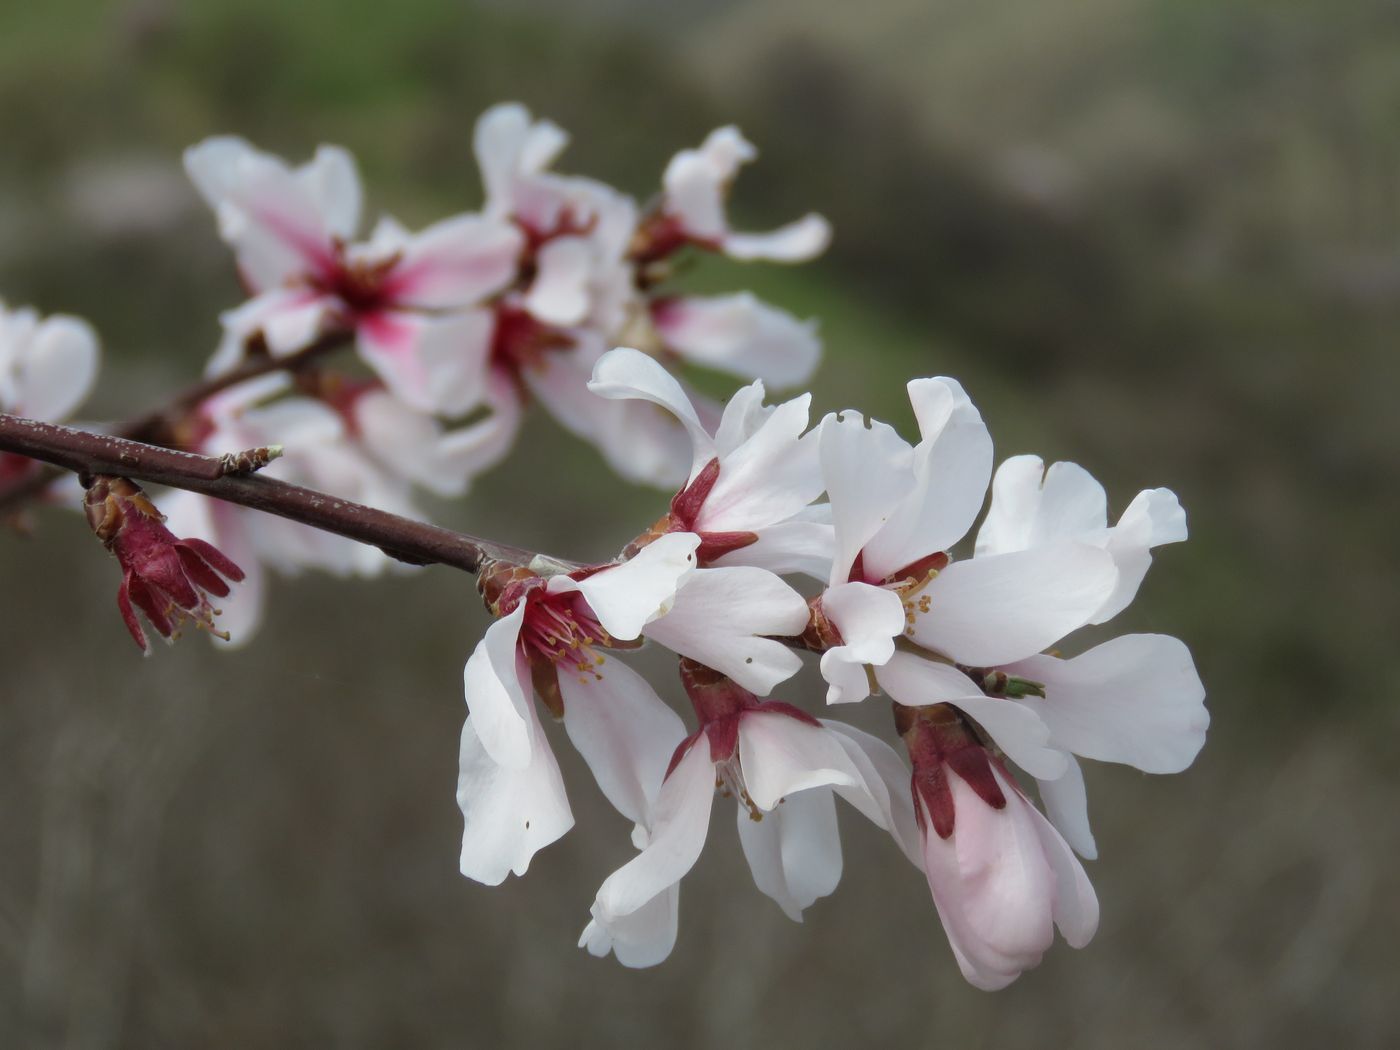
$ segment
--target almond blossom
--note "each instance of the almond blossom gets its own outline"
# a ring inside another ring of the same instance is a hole
[[[1084,947],[1096,931],[1099,913],[1098,901],[1084,871],[1067,844],[1021,792],[998,758],[986,749],[960,712],[945,707],[900,708],[897,720],[913,761],[913,789],[919,829],[917,853],[910,858],[924,870],[942,924],[964,977],[986,991],[1004,987],[1038,963],[1052,943],[1056,926],[1072,947]]]
[[[485,216],[462,213],[413,234],[389,218],[380,221],[366,242],[353,242],[360,223],[362,192],[352,157],[339,147],[321,146],[311,162],[295,168],[235,137],[215,137],[187,150],[184,163],[199,192],[216,212],[222,237],[235,249],[240,273],[254,298],[224,316],[225,340],[210,367],[215,374],[236,364],[256,336],[278,358],[305,348],[327,330],[353,330],[360,354],[397,396],[421,410],[456,416],[480,401],[492,331],[492,315],[479,305],[515,279],[523,238],[514,226]]]
[[[648,407],[647,403],[661,407],[683,425],[691,447],[691,466],[685,485],[673,498],[669,512],[652,527],[651,535],[677,531],[695,532],[703,540],[696,554],[702,564],[758,566],[778,573],[806,572],[822,577],[831,558],[832,528],[812,505],[824,489],[815,433],[807,433],[810,395],[806,394],[777,406],[764,406],[764,384],[759,380],[735,392],[713,429],[702,422],[691,398],[679,383],[653,359],[633,349],[619,347],[599,360],[587,388],[595,395]]]
[[[701,725],[677,747],[651,809],[651,819],[633,840],[641,852],[604,882],[591,909],[592,918],[579,943],[597,956],[613,950],[626,966],[649,966],[663,960],[674,942],[679,882],[697,860],[706,839],[716,789],[736,800],[740,840],[757,886],[797,922],[807,906],[834,891],[843,870],[833,793],[840,793],[883,828],[894,821],[889,795],[877,765],[899,764],[888,747],[856,730],[825,723],[784,702],[760,700],[725,676],[690,660],[681,660],[681,678]]]
[[[526,239],[519,284],[495,303],[496,325],[491,355],[493,373],[511,377],[569,430],[597,446],[613,468],[628,479],[663,486],[677,485],[683,470],[685,439],[675,421],[635,405],[589,397],[585,385],[601,355],[619,343],[635,345],[666,361],[684,361],[785,387],[808,378],[821,352],[814,326],[744,293],[717,297],[688,297],[660,287],[671,274],[669,259],[687,245],[714,250],[719,241],[686,233],[680,220],[662,208],[642,215],[634,200],[594,180],[550,170],[567,143],[567,135],[550,121],[536,121],[522,105],[508,104],[489,109],[477,123],[474,145],[486,192],[486,214],[516,224]],[[798,261],[820,253],[827,241],[825,220],[810,215],[799,225],[807,232],[799,254],[749,252],[748,256]],[[718,408],[692,391],[686,394],[702,417],[717,419]]]
[[[572,570],[547,565],[487,567],[480,576],[483,596],[497,618],[467,661],[463,679],[470,714],[462,736],[459,801],[465,820],[461,865],[462,873],[491,885],[513,872],[523,874],[535,852],[565,833],[573,823],[556,763],[531,698],[536,695],[560,719],[611,801],[635,823],[646,821],[645,751],[661,762],[674,748],[678,723],[643,679],[606,654],[611,650],[634,648],[649,638],[684,656],[709,661],[764,694],[800,668],[800,659],[773,636],[798,634],[807,621],[806,601],[776,576],[756,567],[697,568],[695,553],[702,540],[696,534],[676,532],[655,538],[626,560],[606,566]]]

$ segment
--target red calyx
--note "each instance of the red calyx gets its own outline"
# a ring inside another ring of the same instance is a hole
[[[131,635],[143,652],[149,652],[149,642],[132,606],[138,607],[161,636],[171,639],[185,619],[226,639],[227,635],[215,630],[213,619],[215,613],[208,596],[225,597],[230,593],[226,580],[236,582],[245,578],[242,570],[214,546],[200,539],[179,539],[163,525],[164,518],[138,486],[124,478],[97,476],[88,486],[84,509],[95,533],[122,566],[123,576],[118,595],[118,608]]]
[[[958,710],[946,704],[915,708],[895,704],[896,725],[904,739],[913,765],[911,785],[917,801],[923,801],[923,807],[916,806],[916,814],[922,827],[925,812],[936,833],[945,840],[952,835],[955,825],[955,805],[947,774],[949,770],[961,777],[981,800],[994,809],[1004,809],[1008,801],[994,773],[994,763],[999,766],[999,760],[990,753]]]

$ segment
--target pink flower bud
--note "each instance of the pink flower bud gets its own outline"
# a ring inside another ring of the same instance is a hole
[[[118,605],[127,628],[142,651],[149,653],[149,642],[132,606],[138,607],[161,636],[172,640],[185,619],[227,641],[229,635],[216,629],[212,618],[220,612],[209,603],[209,595],[222,598],[229,594],[228,580],[237,582],[245,578],[242,570],[215,547],[199,538],[179,539],[164,526],[164,518],[140,487],[124,477],[97,476],[88,483],[84,509],[95,534],[120,563],[124,574],[118,594]]]

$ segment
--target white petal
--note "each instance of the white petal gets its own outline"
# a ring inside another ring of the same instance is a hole
[[[526,384],[562,426],[596,446],[619,475],[630,481],[674,490],[686,482],[692,455],[692,438],[674,416],[644,401],[625,400],[611,401],[593,394],[587,385],[595,357],[590,357],[586,346],[580,345],[566,352],[547,355],[539,364],[522,371]]]
[[[646,546],[629,560],[576,581],[566,576],[553,576],[548,585],[551,594],[577,590],[582,593],[605,630],[616,639],[628,642],[639,637],[645,625],[672,609],[678,589],[695,568],[695,550],[702,541],[693,533],[671,533],[662,536]]]
[[[312,161],[298,170],[297,177],[308,189],[311,196],[317,203],[324,227],[328,233],[346,241],[354,236],[359,226],[363,195],[356,164],[352,155],[345,148],[323,144],[318,147]]]
[[[894,653],[894,640],[902,634],[905,626],[904,608],[898,595],[889,590],[862,583],[846,583],[829,588],[822,596],[822,609],[840,633],[843,643],[824,652],[820,662],[822,674],[829,684],[827,699],[828,704],[860,701],[870,694],[870,685],[864,666],[885,664]]]
[[[1034,809],[996,773],[1007,799],[1006,807],[998,811],[985,804],[956,773],[948,772],[956,816],[952,836],[945,840],[938,837],[927,820],[923,863],[935,903],[963,974],[976,987],[992,991],[1010,984],[1022,971],[1036,966],[1053,941],[1053,916],[1057,891],[1054,865],[1045,855]]]
[[[686,359],[700,365],[747,378],[759,378],[776,387],[792,387],[807,380],[817,365],[821,348],[814,321],[802,321],[746,292],[714,297],[687,296],[663,301],[653,309],[653,321],[666,346]]]
[[[1031,815],[1045,854],[1054,871],[1056,886],[1053,919],[1065,941],[1073,948],[1081,948],[1087,945],[1097,931],[1099,916],[1099,906],[1095,892],[1082,866],[1065,841],[1046,818],[1027,803],[1026,808]]]
[[[827,785],[854,786],[861,780],[841,743],[823,727],[805,722],[785,713],[757,710],[741,714],[738,752],[745,785],[752,800],[762,810],[772,810],[783,798],[808,789]]]
[[[495,210],[509,209],[515,181],[523,176],[543,171],[567,145],[567,134],[549,121],[532,122],[528,109],[517,103],[505,103],[490,108],[479,118],[474,131],[473,149],[482,173],[489,205]]]
[[[801,658],[784,644],[766,636],[790,636],[802,633],[808,621],[808,608],[804,598],[779,578],[766,570],[749,567],[698,569],[686,578],[669,613],[647,625],[643,634],[681,655],[689,657],[724,674],[759,696],[766,696],[778,684],[801,669]]]
[[[777,902],[787,916],[801,923],[803,910],[836,890],[842,871],[842,857],[833,795],[829,790],[817,789],[792,794],[778,807],[755,821],[746,807],[736,806],[739,835],[742,847],[758,888]]]
[[[1099,548],[1073,543],[1061,543],[1019,552],[982,557],[948,565],[922,592],[930,601],[930,611],[916,615],[911,635],[919,644],[941,652],[967,665],[986,666],[1003,664],[1041,651],[1088,621],[1116,586],[1117,571],[1110,556]]]
[[[913,486],[912,449],[890,426],[873,420],[868,424],[858,413],[829,414],[821,424],[819,439],[820,455],[835,527],[836,548],[830,584],[846,583],[855,558],[894,514]]]
[[[678,927],[679,884],[675,884],[656,896],[634,912],[608,920],[598,917],[596,905],[594,916],[582,934],[579,944],[596,957],[603,957],[612,951],[622,965],[632,968],[644,968],[657,965],[665,960],[674,948]]]
[[[401,258],[389,275],[387,293],[397,305],[430,310],[457,309],[470,306],[499,291],[515,278],[524,241],[518,229],[506,223],[476,215],[464,214],[440,221],[410,237],[403,248]]]
[[[865,565],[869,578],[885,578],[929,554],[949,550],[968,532],[984,501],[992,465],[992,441],[980,415],[956,380],[937,378],[911,381],[909,391],[923,439],[913,452],[914,487],[865,549]]]
[[[711,563],[714,567],[745,566],[759,567],[780,575],[802,574],[824,582],[830,575],[834,544],[834,528],[830,524],[812,521],[795,520],[780,523],[756,531],[758,539],[755,543],[722,556]]]
[[[469,410],[483,398],[487,365],[495,321],[489,310],[473,310],[445,316],[418,315],[399,311],[384,311],[362,321],[358,328],[358,352],[401,400],[421,411],[454,416]]]
[[[833,789],[876,825],[890,832],[908,860],[922,868],[922,846],[914,811],[911,787],[911,773],[904,761],[887,743],[872,735],[841,722],[822,719],[822,723],[843,747],[857,772],[858,782],[853,787],[838,786]]]
[[[1053,779],[1065,773],[1067,760],[1062,751],[1050,746],[1051,732],[1035,712],[1015,701],[985,696],[972,681],[952,667],[905,653],[897,653],[875,673],[881,686],[896,701],[913,706],[925,706],[932,703],[949,703],[972,717],[1011,759],[1032,775],[1044,779]]]
[[[725,193],[740,165],[755,159],[757,152],[736,127],[726,126],[712,132],[698,150],[683,150],[672,158],[663,175],[666,212],[679,220],[688,234],[702,240],[720,240],[728,230],[723,206]]]
[[[49,421],[65,420],[82,402],[91,390],[97,371],[99,351],[96,333],[87,322],[65,315],[53,315],[41,322],[34,330],[25,352],[16,361],[17,368],[18,408],[31,418]]]
[[[1089,860],[1097,858],[1096,845],[1089,823],[1086,792],[1082,770],[1078,762],[1070,758],[1064,775],[1057,779],[1038,781],[1042,801],[1050,821],[1077,853]]]
[[[1187,647],[1177,639],[1163,635],[1143,634],[1115,638],[1067,661],[1040,655],[1006,667],[1007,672],[1045,683],[1047,698],[1028,698],[1022,702],[1037,712],[1050,728],[1054,743],[1086,758],[1127,764],[1151,773],[1175,773],[1188,767],[1202,748],[1210,718],[1204,704],[1205,692]]]
[[[619,347],[603,355],[597,362],[587,386],[589,391],[600,397],[611,399],[638,399],[651,402],[665,409],[684,425],[691,438],[693,452],[691,478],[715,455],[713,438],[701,423],[689,398],[675,378],[653,358],[633,348]]]
[[[489,376],[486,401],[490,411],[484,418],[465,426],[446,430],[437,418],[413,408],[386,390],[373,390],[357,398],[352,408],[360,440],[373,456],[391,470],[441,496],[450,498],[465,495],[473,479],[498,463],[507,454],[518,431],[522,410],[518,389],[510,378],[494,372]]]
[[[622,815],[637,824],[650,825],[652,805],[659,791],[670,758],[687,733],[679,716],[662,702],[648,682],[619,659],[609,657],[597,670],[597,676],[558,674],[565,712],[564,725],[572,742],[584,758],[605,796]]]
[[[536,851],[554,842],[572,827],[573,820],[558,767],[536,714],[530,708],[529,729],[532,739],[529,763],[519,769],[500,765],[489,756],[477,735],[474,717],[467,719],[462,731],[457,800],[465,820],[460,865],[461,874],[488,885],[499,885],[509,873],[524,875]]]
[[[698,859],[706,837],[714,795],[714,768],[707,739],[701,734],[662,785],[653,812],[652,832],[648,843],[641,853],[605,880],[597,895],[594,914],[606,923],[637,911],[658,895],[678,883]]]
[[[215,210],[223,238],[235,249],[243,275],[255,291],[263,291],[306,273],[324,274],[335,264],[330,221],[342,219],[344,186],[333,176],[328,183],[329,197],[317,197],[319,188],[315,177],[302,178],[280,159],[252,148],[244,139],[217,137],[206,140],[185,152],[185,167],[201,194]]]
[[[825,218],[815,213],[810,213],[800,219],[768,233],[731,233],[723,238],[722,247],[725,254],[734,259],[745,261],[761,260],[785,263],[794,263],[808,261],[825,251],[831,240],[831,225]]]
[[[810,395],[804,395],[776,407],[749,438],[721,459],[720,473],[694,525],[700,531],[757,531],[793,517],[820,495],[824,487],[815,435],[802,436],[807,424]]]
[[[734,392],[725,404],[720,422],[714,433],[714,440],[717,453],[722,459],[732,453],[757,432],[776,410],[776,406],[764,406],[765,388],[762,380],[756,380]]]
[[[1045,466],[1040,458],[1032,455],[1021,455],[1007,459],[998,467],[992,483],[992,495],[987,515],[978,533],[975,546],[975,557],[981,557],[1024,550],[1032,545],[1032,532],[1039,506]]]
[[[523,304],[533,316],[549,325],[566,326],[580,324],[586,319],[590,303],[590,282],[593,272],[593,249],[584,237],[560,237],[546,243],[536,254],[536,274]]]
[[[533,706],[528,692],[529,669],[521,666],[518,650],[519,636],[527,605],[523,601],[510,614],[493,622],[474,650],[464,669],[464,685],[466,701],[471,712],[475,735],[479,734],[483,747],[495,762],[514,769],[524,768],[530,761],[531,736],[529,722]]]
[[[1096,614],[1091,623],[1104,623],[1131,603],[1152,561],[1150,549],[1160,545],[1184,541],[1187,536],[1185,513],[1173,492],[1164,488],[1141,491],[1126,510],[1115,527],[1108,531],[1106,546],[1119,568],[1119,583],[1114,592]]]

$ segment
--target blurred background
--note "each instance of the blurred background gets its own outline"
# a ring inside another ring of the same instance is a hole
[[[1118,766],[1088,768],[1103,927],[1085,951],[1056,946],[1041,968],[994,996],[961,982],[921,878],[879,832],[844,812],[844,884],[796,927],[751,885],[725,805],[684,893],[679,947],[662,968],[634,973],[573,947],[598,883],[630,854],[625,830],[566,746],[559,749],[579,826],[506,886],[488,890],[456,874],[460,819],[454,800],[462,664],[486,623],[470,579],[441,568],[373,582],[280,580],[265,630],[245,652],[221,655],[194,638],[141,662],[113,610],[116,569],[74,516],[48,511],[34,537],[0,536],[0,1045],[18,1047],[910,1046],[971,1047],[1400,1046],[1398,579],[1400,391],[1400,7],[1382,0],[1061,0],[690,3],[401,0],[55,1],[0,4],[0,295],[92,319],[106,343],[103,384],[87,415],[130,415],[197,375],[216,341],[216,313],[239,300],[229,256],[179,170],[180,150],[211,133],[236,132],[299,161],[325,140],[357,153],[375,210],[418,224],[480,202],[470,129],[489,103],[517,98],[574,133],[561,170],[596,175],[646,198],[670,154],[736,122],[763,152],[738,183],[734,216],[759,229],[820,209],[837,229],[829,256],[796,270],[704,261],[690,287],[753,290],[822,324],[828,355],[814,386],[817,412],[856,405],[913,433],[902,384],[915,375],[957,375],[983,410],[1002,456],[1028,451],[1084,464],[1107,484],[1114,516],[1140,487],[1171,486],[1189,510],[1192,541],[1162,550],[1135,605],[1113,628],[1180,634],[1194,650],[1214,720],[1206,751],[1186,775],[1155,779]],[[514,457],[439,520],[578,558],[607,555],[664,509],[664,496],[617,483],[594,454],[538,413]],[[786,696],[813,705],[821,694],[804,678]],[[873,702],[859,716],[881,733],[888,713]]]

